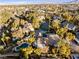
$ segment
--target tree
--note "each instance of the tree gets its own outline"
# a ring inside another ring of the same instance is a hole
[[[33,52],[34,49],[30,46],[27,48],[25,48],[21,49],[22,52],[25,59],[29,59],[29,55]]]
[[[31,37],[26,41],[31,44],[35,41],[35,38],[34,37]]]
[[[75,39],[75,35],[69,32],[67,32],[66,35],[66,39],[69,41],[71,41]]]
[[[68,57],[71,53],[70,46],[66,44],[62,46],[60,46],[59,50],[59,54],[63,56],[64,57]]]
[[[8,44],[11,38],[10,37],[5,34],[7,33],[2,33],[2,37],[0,38],[1,40],[4,44],[6,47],[7,42]]]
[[[52,28],[56,29],[60,28],[60,20],[53,20],[51,26]]]
[[[32,24],[35,29],[38,29],[40,26],[40,22],[38,18],[34,18],[32,21]]]
[[[62,37],[64,36],[64,35],[68,30],[68,29],[64,27],[65,28],[60,28],[55,32]]]
[[[41,55],[42,52],[40,48],[38,48],[34,50],[34,53],[38,55]]]
[[[3,10],[0,14],[0,18],[1,16],[0,20],[0,24],[3,24],[7,22],[12,15],[13,14],[8,11],[6,9],[4,12]]]
[[[20,19],[18,19],[14,20],[14,21],[11,25],[11,29],[13,30],[17,30],[20,24]]]
[[[67,11],[66,10],[64,14],[63,12],[63,17],[69,22],[73,23],[74,22],[74,18],[76,17],[72,16],[73,15],[69,12]]]
[[[59,53],[58,54],[63,57],[68,57],[71,53],[70,45],[69,44],[64,42],[64,40],[61,40],[57,42],[58,48],[57,48]]]

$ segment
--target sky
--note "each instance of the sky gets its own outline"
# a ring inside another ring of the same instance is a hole
[[[76,1],[74,0],[0,0],[0,4],[4,5],[5,4],[49,4],[47,3],[51,4],[50,3],[56,4],[60,4],[72,1]],[[79,0],[78,0],[78,1],[79,1]]]

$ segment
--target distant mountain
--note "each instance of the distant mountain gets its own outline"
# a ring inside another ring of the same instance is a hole
[[[73,0],[69,2],[64,2],[67,4],[78,4],[79,2],[79,0]]]

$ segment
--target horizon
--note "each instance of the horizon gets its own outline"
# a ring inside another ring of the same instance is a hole
[[[0,5],[21,5],[25,4],[23,5],[32,4],[61,4],[72,3],[76,2],[74,3],[79,3],[79,0],[0,0]]]

